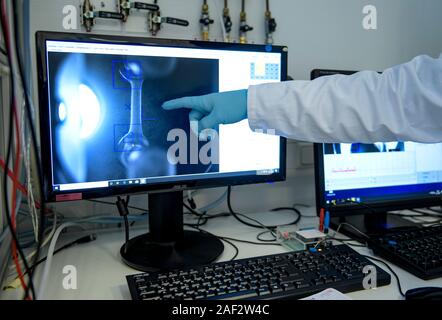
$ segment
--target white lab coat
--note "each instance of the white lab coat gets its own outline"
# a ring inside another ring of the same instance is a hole
[[[437,60],[427,56],[419,56],[407,63],[387,69],[381,74],[371,71],[362,71],[350,76],[338,75],[322,77],[312,81],[296,81],[250,86],[248,93],[248,118],[251,129],[274,129],[278,135],[301,141],[332,143],[348,143],[355,142],[370,143],[382,141],[412,141],[426,143],[442,142],[442,55]]]

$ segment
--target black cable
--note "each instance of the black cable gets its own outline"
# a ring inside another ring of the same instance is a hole
[[[44,188],[43,175],[40,154],[38,148],[37,137],[35,128],[32,117],[31,102],[29,95],[29,93],[25,79],[19,47],[18,22],[18,12],[15,2],[11,2],[14,17],[13,21],[14,29],[15,47],[17,59],[17,64],[24,93],[26,112],[30,129],[33,148],[37,169],[37,173],[40,191],[40,227],[37,244],[36,253],[34,257],[34,263],[38,262],[42,242],[44,237],[45,215],[45,209]],[[32,282],[32,273],[29,273],[29,281]],[[25,296],[27,296],[29,292],[29,285],[28,287]]]
[[[8,203],[9,203],[7,170],[5,169],[3,177],[3,198],[5,206],[5,213],[7,222],[13,241],[25,268],[25,272],[29,274],[29,280],[25,291],[24,300],[28,297],[30,290],[34,298],[36,297],[34,284],[32,277],[32,271],[30,269],[25,256],[19,242],[12,223]],[[10,53],[7,45],[7,54],[6,54],[9,66],[11,70],[9,80],[10,78],[10,102],[9,100],[11,108],[8,121],[9,121],[9,125],[7,151],[5,161],[5,167],[8,168],[11,154],[13,135],[13,109],[15,90],[15,82],[13,76],[11,51]],[[6,31],[8,30],[5,20],[1,19],[2,28],[4,35],[3,37],[6,41]],[[7,16],[7,12],[3,12],[3,6],[0,4],[0,16]],[[9,41],[9,45],[11,45],[11,41]]]
[[[128,204],[130,200],[130,196],[127,196],[125,201],[119,196],[118,195],[116,205],[118,209],[120,216],[123,217],[125,229],[125,243],[124,248],[125,252],[127,252],[129,241],[129,228],[128,217],[129,213],[128,208]]]
[[[95,240],[96,239],[96,235],[94,234],[90,234],[92,235],[85,236],[71,242],[55,250],[53,254],[54,255],[64,250],[76,245],[90,242]],[[38,261],[33,265],[29,268],[34,271],[36,267],[47,260],[47,256]],[[8,289],[10,287],[4,287],[4,290]]]
[[[75,245],[87,243],[91,242],[95,240],[96,240],[96,234],[92,234],[80,238],[69,243],[55,250],[53,254],[55,255],[56,254]],[[39,265],[48,259],[45,257],[41,259],[37,262],[37,263],[31,266],[32,271],[33,270]]]
[[[191,227],[199,231],[199,232],[207,234],[212,236],[227,243],[233,247],[235,251],[235,252],[234,256],[229,260],[232,261],[238,256],[239,252],[239,248],[227,238],[220,236],[218,236],[205,230],[201,229],[197,226],[189,226]]]
[[[86,201],[96,203],[109,205],[111,206],[115,206],[115,203],[111,202],[104,201],[100,200],[88,200]],[[142,211],[144,213],[148,212],[146,211],[148,210],[139,207],[133,206],[128,206],[129,209],[133,209],[135,210]]]
[[[231,261],[235,260],[238,257],[239,253],[239,248],[232,242],[231,241],[224,238],[221,239],[230,245],[235,249],[235,253],[233,257],[229,260]]]
[[[397,284],[399,292],[403,298],[404,296],[405,298],[405,294],[403,293],[401,285],[400,280],[396,272],[385,262],[379,259],[370,256],[364,255],[360,255],[368,259],[370,259],[378,262],[381,263],[386,266],[389,270],[394,276],[396,279]]]
[[[184,202],[183,201],[183,206],[192,214],[193,214],[197,216],[203,216],[207,213],[206,212],[200,213],[193,209],[188,205]]]
[[[184,202],[183,203],[183,207],[185,207],[188,211],[189,209],[189,213],[196,215],[198,218],[197,224],[184,224],[184,226],[193,227],[199,227],[205,225],[208,221],[208,220],[205,216],[205,214],[198,213],[198,212],[194,210]]]
[[[280,207],[278,208],[272,209],[271,212],[284,211],[294,211],[297,216],[297,218],[290,224],[294,225],[298,224],[302,216],[300,211],[294,207]]]
[[[232,188],[230,185],[228,188],[227,199],[227,203],[228,209],[231,215],[237,220],[243,224],[255,228],[263,229],[261,228],[271,229],[275,229],[278,227],[282,226],[286,226],[296,224],[298,223],[301,217],[301,213],[295,208],[290,207],[284,208],[277,208],[270,211],[289,210],[290,210],[294,211],[297,215],[296,219],[292,222],[287,224],[270,226],[267,226],[263,224],[257,220],[249,217],[245,215],[234,211],[231,204],[231,194]],[[251,221],[255,222],[258,224],[253,224],[246,221],[240,218],[240,216],[244,217],[250,220]]]
[[[276,246],[281,246],[281,244],[277,243],[270,243],[262,242],[264,243],[250,241],[246,240],[239,239],[227,237],[222,236],[223,239],[227,239],[233,241],[244,243],[255,245],[259,245]]]
[[[277,240],[275,235],[270,231],[272,230],[267,230],[265,231],[264,231],[258,234],[256,237],[258,241],[267,242],[275,242]],[[265,234],[266,234],[269,233],[275,238],[271,239],[264,239],[260,237]]]
[[[355,241],[355,242],[359,242],[358,240],[350,239],[345,239],[337,238],[329,236],[326,238],[329,239],[334,240],[347,245],[357,247],[366,248],[367,246],[367,244],[363,244],[361,243],[357,244],[353,243],[348,243]]]

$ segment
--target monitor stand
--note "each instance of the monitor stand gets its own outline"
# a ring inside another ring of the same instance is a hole
[[[336,231],[340,224],[345,223],[350,224],[363,233],[370,236],[381,235],[393,230],[394,229],[404,229],[419,226],[418,224],[414,223],[394,214],[389,214],[386,212],[381,213],[374,213],[336,217],[331,218],[330,223],[330,227]],[[351,238],[365,243],[366,238],[354,229],[346,225],[342,225],[339,232]]]
[[[224,249],[223,243],[217,238],[213,236],[202,232],[183,230],[183,192],[168,192],[166,193],[157,193],[149,194],[149,233],[141,235],[129,240],[126,252],[124,244],[120,250],[120,253],[123,261],[132,268],[145,272],[153,272],[163,270],[170,270],[207,264],[213,262],[220,256]]]

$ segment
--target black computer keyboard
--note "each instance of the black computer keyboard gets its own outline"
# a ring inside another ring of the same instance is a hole
[[[442,276],[442,226],[434,226],[392,231],[381,236],[373,236],[369,244],[375,254],[388,260],[420,278],[425,280],[437,278]]]
[[[177,300],[224,299],[228,300],[239,299],[298,299],[319,292],[327,288],[334,288],[342,292],[356,291],[363,289],[364,266],[373,264],[348,246],[342,245],[325,247],[320,251],[300,251],[212,264],[204,266],[161,273],[146,273],[126,276],[133,300]],[[390,275],[381,269],[377,267],[377,286],[382,286],[390,283]]]

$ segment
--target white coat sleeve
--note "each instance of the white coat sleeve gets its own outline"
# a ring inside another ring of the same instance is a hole
[[[386,141],[411,141],[427,143],[442,142],[442,55],[437,60],[427,56],[420,56],[407,63],[387,69],[381,74],[369,71],[359,72],[351,76],[337,75],[323,77],[310,81],[294,81],[251,86],[248,92],[248,116],[251,129],[275,130],[278,135],[301,141],[315,142],[344,143],[356,142],[367,143]]]

